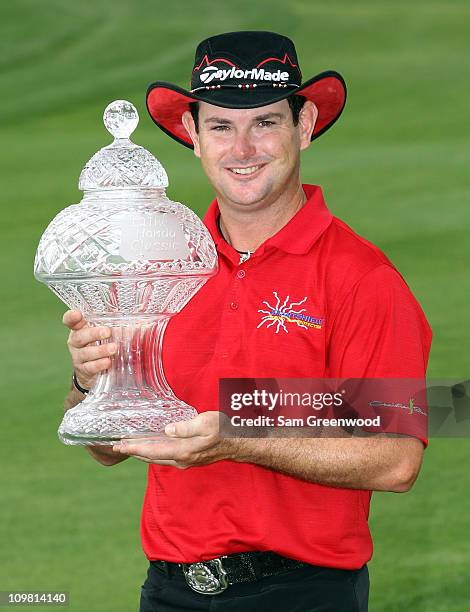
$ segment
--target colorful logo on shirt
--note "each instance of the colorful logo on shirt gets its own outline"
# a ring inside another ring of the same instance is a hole
[[[311,316],[307,313],[305,308],[298,308],[307,301],[307,296],[299,301],[290,301],[289,294],[282,303],[276,291],[272,291],[277,303],[272,305],[266,301],[262,302],[267,306],[268,310],[260,309],[257,311],[264,315],[257,327],[257,329],[266,324],[267,329],[276,326],[276,335],[282,328],[286,334],[289,332],[287,325],[292,324],[307,329],[311,328],[318,329],[322,329],[324,319]]]

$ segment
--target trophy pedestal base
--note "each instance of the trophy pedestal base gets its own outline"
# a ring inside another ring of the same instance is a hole
[[[66,445],[110,445],[124,438],[138,438],[153,437],[164,434],[165,425],[173,422],[192,419],[198,415],[197,411],[193,408],[176,398],[168,399],[164,398],[151,402],[145,400],[137,401],[133,400],[133,405],[127,408],[122,402],[118,404],[113,402],[97,402],[87,398],[75,407],[67,411],[58,431],[59,438]]]

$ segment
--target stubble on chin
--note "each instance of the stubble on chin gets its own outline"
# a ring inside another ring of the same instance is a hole
[[[263,182],[262,184],[250,186],[250,185],[242,186],[225,185],[221,194],[222,198],[229,201],[235,205],[244,206],[254,206],[265,201],[269,198],[272,188],[271,182]]]

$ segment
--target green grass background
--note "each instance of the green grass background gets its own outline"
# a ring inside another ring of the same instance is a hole
[[[146,115],[144,97],[147,84],[161,78],[187,86],[196,42],[211,34],[238,29],[273,29],[294,38],[305,78],[331,67],[342,73],[349,85],[348,104],[339,122],[303,155],[303,180],[322,185],[331,210],[383,249],[402,272],[424,308],[435,334],[428,374],[435,377],[468,377],[470,371],[468,287],[469,179],[469,2],[463,1],[289,0],[214,2],[89,0],[17,0],[0,4],[0,46],[1,300],[0,589],[69,590],[73,611],[135,611],[146,565],[139,543],[140,510],[146,479],[146,465],[133,460],[111,469],[96,465],[83,449],[62,446],[55,436],[70,375],[65,331],[60,322],[64,306],[31,276],[34,254],[40,235],[54,214],[80,199],[76,181],[83,164],[110,139],[101,124],[102,109],[114,98],[127,98],[137,105],[142,119],[133,139],[150,149],[164,165],[170,177],[169,195],[202,212],[212,193],[194,156],[159,131]],[[434,439],[430,444],[419,480],[409,494],[374,494],[370,521],[376,552],[371,563],[371,611],[470,611],[470,518],[468,498],[468,440]]]

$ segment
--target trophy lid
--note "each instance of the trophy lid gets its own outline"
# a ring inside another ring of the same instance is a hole
[[[168,185],[168,177],[161,163],[146,149],[133,143],[129,138],[139,123],[139,116],[137,110],[133,104],[125,100],[116,100],[109,104],[104,111],[103,120],[106,128],[114,138],[113,143],[100,149],[87,163],[80,174],[79,188],[84,191],[94,190],[135,189],[165,189]]]

